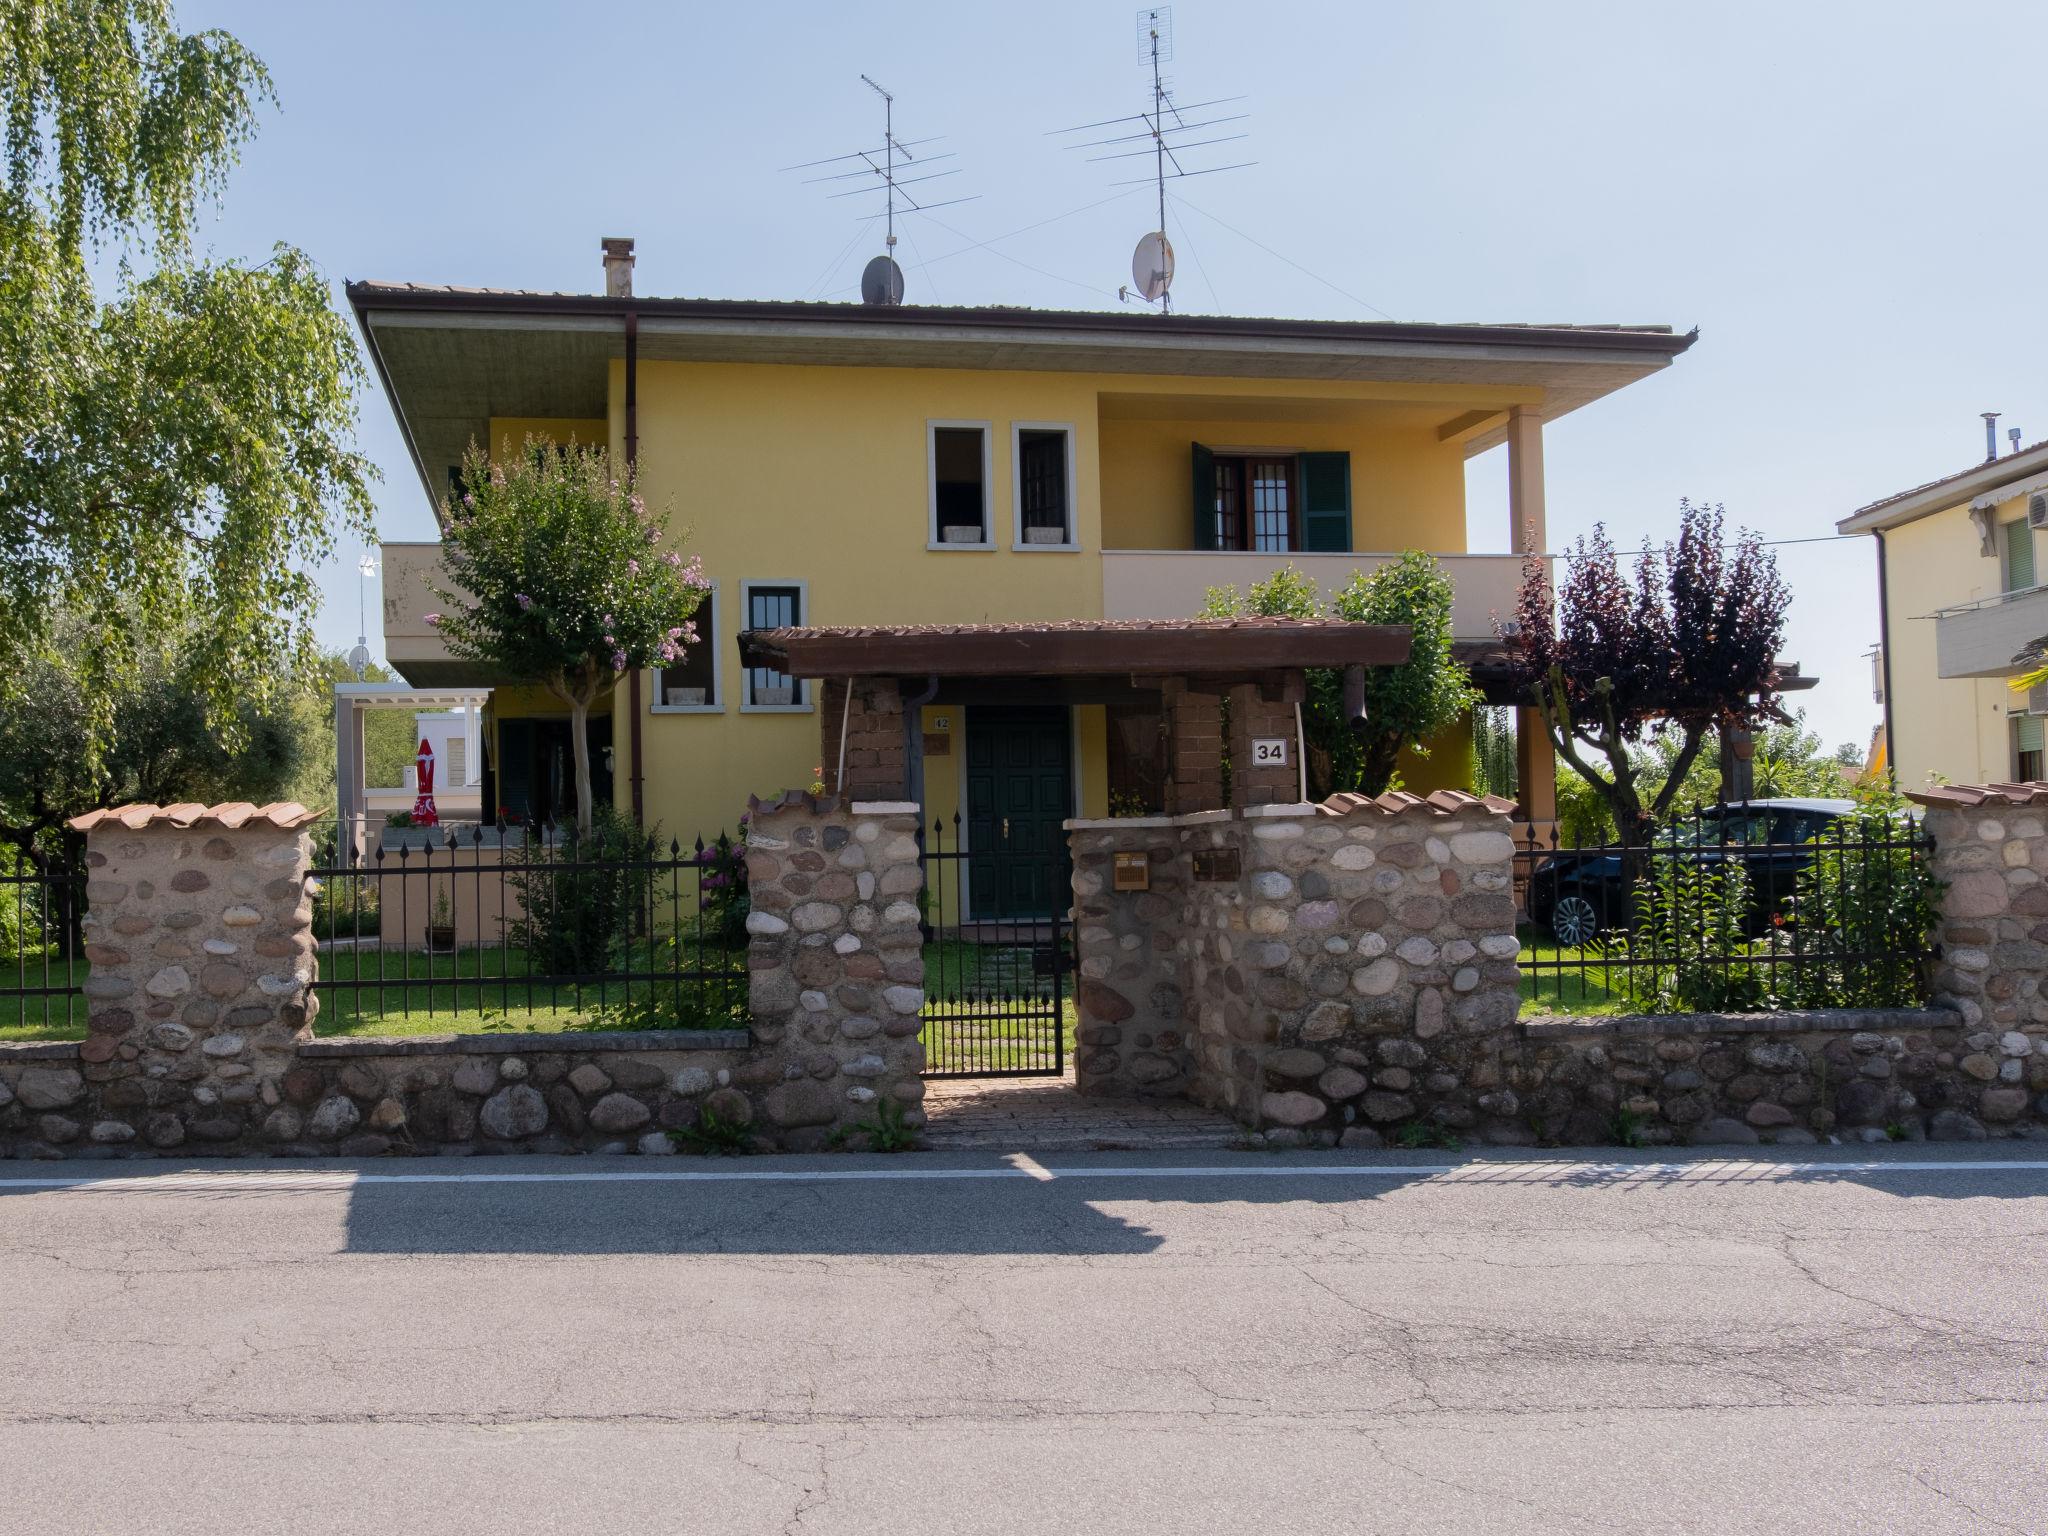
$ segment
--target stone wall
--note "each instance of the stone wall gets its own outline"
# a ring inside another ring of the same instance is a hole
[[[749,867],[754,900],[749,957],[753,1030],[313,1040],[317,1003],[305,826],[314,818],[301,807],[138,807],[88,818],[88,1040],[0,1047],[0,1155],[39,1157],[166,1155],[371,1155],[388,1152],[673,1151],[669,1135],[714,1117],[763,1148],[804,1150],[851,1138],[892,1099],[908,1125],[922,1125],[922,960],[916,918],[916,807],[791,796],[754,807]]]
[[[1179,926],[1187,892],[1187,862],[1180,825],[1170,817],[1126,818],[1072,833],[1077,1025],[1076,1078],[1080,1093],[1113,1096],[1186,1096],[1194,1064]],[[1116,854],[1134,854],[1145,861],[1149,888],[1138,892],[1115,890]]]

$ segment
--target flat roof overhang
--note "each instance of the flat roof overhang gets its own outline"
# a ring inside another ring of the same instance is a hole
[[[1465,667],[1488,704],[1519,706],[1530,702],[1515,684],[1518,672],[1508,655],[1507,642],[1499,640],[1485,641],[1459,641],[1452,643],[1453,658]],[[1799,662],[1780,659],[1777,664],[1779,675],[1778,690],[1783,693],[1808,691],[1817,686],[1819,678],[1802,673]]]
[[[1540,391],[1544,419],[1553,419],[1663,368],[1697,339],[1659,326],[1542,326],[1321,321],[989,307],[883,306],[539,294],[350,281],[346,291],[429,498],[444,492],[447,469],[494,415],[596,419],[609,413],[609,363],[624,356],[625,326],[632,318],[641,360],[1026,371],[1427,385],[1438,389],[1446,406],[1446,428],[1470,454],[1499,441],[1498,405],[1475,412],[1458,392],[1503,387]]]
[[[1052,623],[858,627],[802,627],[744,631],[738,636],[742,662],[809,679],[836,677],[1018,678],[1061,679],[1088,678],[1255,677],[1308,668],[1398,665],[1408,659],[1411,637],[1408,627],[1355,624],[1339,620],[1240,619],[1173,622],[1089,620]]]

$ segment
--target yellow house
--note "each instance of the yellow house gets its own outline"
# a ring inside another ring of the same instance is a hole
[[[427,496],[438,501],[472,440],[502,452],[528,434],[605,445],[636,466],[650,507],[664,511],[717,584],[697,624],[705,639],[679,667],[629,677],[594,730],[599,793],[684,841],[732,826],[747,797],[808,783],[823,753],[813,685],[739,664],[740,631],[789,625],[1191,617],[1213,584],[1246,585],[1292,561],[1329,591],[1406,548],[1435,552],[1455,583],[1457,639],[1483,682],[1519,581],[1522,555],[1466,553],[1465,460],[1503,442],[1511,459],[1510,550],[1544,551],[1543,424],[1665,367],[1692,342],[1666,328],[1308,322],[1153,313],[659,299],[632,293],[630,241],[607,241],[604,295],[549,294],[359,282],[347,290]],[[1061,701],[1028,693],[934,698],[921,707],[926,815],[964,811],[971,765],[1030,756],[1068,814],[1098,816],[1155,800],[1157,721],[1138,704]],[[497,686],[485,739],[485,803],[530,815],[565,805],[566,713],[535,689]],[[450,656],[424,620],[436,545],[385,545],[385,640],[392,667],[422,687],[505,684]],[[1410,789],[1463,786],[1470,762],[1464,731],[1403,766]],[[1523,752],[1521,795],[1531,815],[1547,820],[1554,802],[1549,752]]]
[[[2008,680],[2030,667],[2023,660],[2048,634],[2048,444],[2043,442],[1866,506],[1838,522],[1838,532],[1875,538],[1880,592],[1880,636],[1874,659],[1875,692],[1883,706],[1887,752],[1902,788],[1918,789],[1933,779],[1961,783],[2032,781],[2048,777],[2044,756],[2044,722],[2048,722],[2048,689],[2015,695]]]

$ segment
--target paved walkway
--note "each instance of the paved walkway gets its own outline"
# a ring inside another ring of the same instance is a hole
[[[930,1148],[948,1150],[1063,1151],[1225,1148],[1242,1141],[1244,1130],[1222,1113],[1182,1101],[1093,1098],[1077,1093],[1071,1066],[1064,1077],[928,1080],[924,1105],[929,1121],[925,1137]]]

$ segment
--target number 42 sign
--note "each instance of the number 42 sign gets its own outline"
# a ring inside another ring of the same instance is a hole
[[[1252,741],[1252,758],[1254,766],[1283,767],[1288,764],[1288,742],[1286,738],[1259,738]]]

